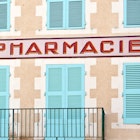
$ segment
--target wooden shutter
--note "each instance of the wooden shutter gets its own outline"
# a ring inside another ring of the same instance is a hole
[[[63,65],[47,65],[46,70],[46,109],[47,107],[46,116],[47,121],[46,128],[47,128],[46,133],[46,138],[44,139],[51,140],[53,139],[51,138],[57,137],[61,135],[63,135],[64,128],[63,124],[64,116],[64,111],[60,109],[64,107],[65,96],[64,91],[64,74],[63,76],[64,70]]]
[[[52,108],[61,108],[63,107],[62,102],[63,99],[64,101],[63,97],[64,99],[64,82],[63,78],[64,80],[63,76],[64,78],[63,73],[64,71],[62,66],[60,65],[47,65],[46,78],[46,86],[47,92],[46,90],[47,94],[46,93],[47,97],[47,107]]]
[[[135,63],[133,64],[124,64],[124,123],[129,124],[140,124],[140,64]]]
[[[140,0],[125,0],[127,1],[126,4],[126,10],[127,8],[126,13],[126,24],[129,25],[140,25]]]
[[[83,0],[76,0],[78,1],[73,0],[69,0],[68,3],[68,27],[71,27],[69,28],[74,27],[79,27],[79,28],[83,27],[83,26],[84,22],[83,24],[84,14],[84,4]]]
[[[84,11],[84,0],[48,0],[48,16],[47,14],[48,22],[48,29],[62,29],[79,28],[84,28],[84,20],[85,16]]]
[[[57,29],[59,28],[63,28],[64,24],[63,22],[64,20],[64,15],[63,17],[64,11],[63,13],[64,9],[64,4],[63,0],[59,0],[59,1],[57,0],[53,0],[55,1],[48,1],[48,15],[49,29],[53,29],[57,28]]]
[[[10,29],[9,28],[9,17],[10,19],[9,12],[9,5],[10,1],[8,0],[0,0],[0,30]]]
[[[82,110],[78,108],[84,108],[84,95],[85,97],[84,90],[84,65],[80,65],[74,64],[76,65],[47,65],[46,80],[47,84],[46,85],[47,89],[46,98],[46,107],[48,107],[52,109],[48,111],[47,112],[47,135],[46,133],[47,140],[51,140],[52,139],[48,137],[58,137],[58,139],[63,140],[63,136],[64,138],[66,134],[69,137],[74,137],[70,139],[73,140],[82,140],[84,139],[84,109]],[[73,138],[77,136],[82,136],[83,138]],[[66,107],[67,108],[69,109],[67,111]],[[74,121],[75,122],[77,123],[75,125]]]
[[[0,109],[8,109],[9,107],[9,67],[7,66],[1,66],[0,69]],[[7,138],[4,139],[7,140],[8,138],[8,123],[9,123],[8,118],[9,120],[8,110],[0,110],[0,136],[3,137],[7,137]]]
[[[68,114],[70,114],[67,116],[74,118],[75,118],[79,117],[80,113],[80,110],[76,109],[77,108],[84,108],[84,102],[83,100],[84,96],[84,92],[83,87],[84,87],[83,83],[84,77],[84,71],[83,67],[80,66],[82,65],[69,65],[67,69],[67,93],[66,91],[67,95],[66,93],[67,99],[67,107],[70,108],[75,108],[76,110],[72,109],[74,110],[69,110]],[[72,112],[72,117],[71,115]]]
[[[84,82],[85,74],[84,65],[76,64],[74,65],[67,65],[66,74],[67,79],[66,90],[66,96],[67,102],[66,104],[68,109],[67,116],[68,121],[67,119],[68,126],[67,128],[68,136],[73,137],[72,140],[82,140],[85,138],[73,138],[82,135],[83,137],[84,132],[84,101],[85,93],[84,86],[85,88]],[[82,107],[83,109],[81,109]],[[77,123],[74,123],[75,122]]]

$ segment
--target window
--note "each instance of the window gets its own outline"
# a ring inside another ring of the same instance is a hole
[[[3,31],[11,29],[10,28],[10,20],[9,22],[10,18],[10,13],[9,15],[10,9],[10,0],[0,0],[0,31]]]
[[[47,65],[46,70],[46,108],[49,108],[46,114],[47,118],[47,127],[46,138],[47,140],[51,140],[53,139],[49,137],[56,137],[61,140],[63,140],[65,136],[66,137],[72,137],[69,139],[74,140],[84,140],[84,109],[82,110],[78,109],[80,108],[84,108],[84,95],[85,97],[84,82],[85,74],[84,69],[84,65],[78,64],[74,64],[72,65]],[[75,138],[78,137],[80,138]]]
[[[48,11],[47,14],[47,18],[48,24],[47,22],[48,29],[73,29],[84,28],[84,0],[48,0],[47,6]]]
[[[134,63],[130,64],[130,63],[127,64],[128,63],[124,64],[124,123],[127,124],[140,124],[140,63]]]
[[[3,137],[7,137],[5,140],[9,139],[8,138],[8,120],[9,119],[8,110],[4,110],[4,109],[8,109],[9,107],[9,67],[7,66],[1,66],[0,69],[0,109],[3,109],[1,110],[0,111],[0,136]]]
[[[125,12],[123,13],[125,13],[124,17],[125,17],[124,23],[126,27],[136,27],[140,26],[140,0],[124,0],[125,2],[124,6],[125,4]]]

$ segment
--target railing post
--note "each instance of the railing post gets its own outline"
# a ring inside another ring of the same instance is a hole
[[[14,140],[14,108],[12,111],[13,121],[12,119],[13,124],[12,129],[12,140]]]
[[[102,140],[104,140],[104,129],[105,125],[104,121],[105,117],[104,119],[105,115],[103,107],[102,109]]]

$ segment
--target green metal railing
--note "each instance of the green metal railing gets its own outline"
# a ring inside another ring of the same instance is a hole
[[[104,109],[102,108],[25,108],[19,109],[0,109],[0,140],[6,140],[10,139],[12,140],[16,139],[31,138],[37,139],[42,138],[49,140],[49,138],[56,138],[56,140],[59,138],[64,138],[64,140],[68,138],[72,138],[76,140],[77,137],[80,140],[88,139],[92,140],[93,139],[104,140],[104,132],[105,116]]]

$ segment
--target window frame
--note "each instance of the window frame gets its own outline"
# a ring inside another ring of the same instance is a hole
[[[47,23],[46,25],[48,30],[64,30],[77,29],[81,29],[85,28],[85,0],[47,0]],[[69,2],[71,1],[81,1],[82,3],[82,14],[81,12],[82,16],[82,20],[81,23],[82,23],[81,27],[70,27],[68,26],[69,16],[68,18],[69,10]],[[62,21],[63,23],[62,27],[50,27],[51,23],[50,25],[50,3],[53,2],[63,2],[63,7],[64,5],[63,12],[63,21]]]

